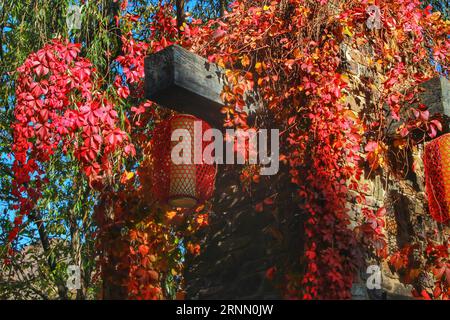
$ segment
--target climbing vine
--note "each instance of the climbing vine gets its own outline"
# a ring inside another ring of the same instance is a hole
[[[409,148],[435,137],[445,130],[441,115],[432,116],[420,99],[420,84],[439,74],[448,75],[450,43],[450,23],[416,0],[388,1],[277,0],[269,1],[235,1],[223,18],[204,22],[190,18],[178,29],[172,6],[163,4],[153,17],[148,38],[138,38],[131,28],[140,18],[128,14],[126,1],[122,1],[121,11],[115,20],[121,31],[121,53],[113,62],[118,66],[113,85],[108,86],[89,61],[80,55],[81,45],[58,38],[31,54],[18,70],[13,144],[14,164],[13,194],[17,197],[17,214],[8,240],[14,241],[24,217],[31,213],[46,180],[41,164],[47,162],[58,148],[77,160],[91,187],[102,194],[95,213],[98,230],[100,261],[104,281],[116,281],[129,298],[152,299],[182,297],[183,248],[198,255],[202,248],[198,242],[184,242],[208,223],[208,204],[188,212],[174,210],[157,204],[151,196],[151,139],[154,126],[169,114],[143,98],[144,57],[177,42],[225,69],[226,84],[223,89],[225,126],[243,129],[281,127],[282,161],[288,169],[290,182],[295,186],[295,202],[304,219],[305,242],[296,265],[268,269],[269,279],[278,268],[284,271],[284,297],[295,299],[349,299],[355,274],[361,266],[365,255],[372,254],[379,260],[388,259],[397,271],[407,267],[413,244],[388,257],[384,228],[385,208],[374,210],[367,206],[364,179],[381,169],[389,171],[388,151],[398,147]],[[448,238],[438,243],[430,238],[423,254],[427,260],[423,267],[433,271],[434,292],[415,292],[425,298],[448,298],[449,269]],[[345,68],[342,50],[344,45],[353,50],[367,48],[362,62],[369,75],[355,79]],[[362,80],[373,92],[374,101],[369,110],[355,111],[348,105],[348,99],[355,91],[355,83]],[[366,26],[368,4],[377,4],[383,13],[381,30],[371,30]],[[363,220],[356,228],[351,226],[349,202],[361,204]],[[241,177],[257,184],[262,178],[247,166]],[[276,204],[276,195],[257,207]],[[249,112],[256,112],[256,120],[248,121]],[[123,276],[115,279],[117,266]],[[125,101],[132,101],[133,107],[127,109]]]

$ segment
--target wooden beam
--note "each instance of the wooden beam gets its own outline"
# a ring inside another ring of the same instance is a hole
[[[428,106],[429,110],[431,114],[440,113],[450,117],[450,81],[445,78],[446,77],[436,77],[422,84],[422,86],[426,91],[421,94],[421,98],[423,103]]]
[[[145,60],[145,91],[146,97],[164,107],[183,113],[191,114],[200,118],[208,122],[212,126],[216,128],[223,128],[223,116],[219,111],[224,105],[220,96],[224,85],[223,78],[224,73],[222,69],[216,65],[210,63],[205,59],[177,45],[173,45],[157,53],[148,56]]]

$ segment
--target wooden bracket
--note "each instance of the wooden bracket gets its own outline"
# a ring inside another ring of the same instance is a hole
[[[216,65],[209,62],[205,59],[177,45],[172,45],[159,52],[146,57],[145,62],[145,94],[148,99],[157,103],[163,107],[171,109],[181,113],[191,114],[200,118],[208,122],[212,127],[219,128],[223,128],[223,116],[220,111],[224,105],[220,96],[224,85],[223,78],[224,73],[222,69]]]

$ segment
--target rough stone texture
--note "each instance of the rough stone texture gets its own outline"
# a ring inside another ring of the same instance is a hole
[[[425,193],[422,156],[423,150],[423,145],[416,147],[412,154],[403,154],[390,152],[388,156],[394,173],[389,176],[380,170],[371,173],[364,181],[370,187],[367,195],[367,205],[375,210],[381,207],[386,207],[386,225],[385,232],[389,254],[396,252],[412,241],[424,244],[425,237],[431,235],[436,223],[429,217]],[[371,74],[364,65],[360,52],[347,52],[347,69],[351,79],[349,89],[352,94],[347,101],[349,108],[361,114],[367,113],[368,108],[372,108],[375,98],[374,93],[361,82],[362,78],[371,83],[377,84],[377,76],[376,71]],[[402,283],[400,276],[391,270],[386,261],[383,261],[380,266],[382,274],[381,290],[368,290],[365,283],[368,276],[363,268],[360,272],[360,278],[354,283],[353,299],[412,299],[411,291],[413,287]],[[450,116],[450,85],[448,80],[444,78],[434,78],[422,85],[425,90],[421,97],[422,103],[428,105],[431,113],[440,113]],[[352,211],[352,228],[362,222],[361,209],[357,204],[348,204]],[[378,265],[379,262],[368,260],[367,265]],[[412,170],[412,163],[416,164],[417,170]],[[368,53],[364,47],[360,49]],[[420,265],[421,261],[415,262]]]
[[[424,83],[422,87],[426,90],[422,96],[422,102],[429,107],[431,113],[437,112],[450,116],[450,83],[444,76],[439,78],[434,78]]]

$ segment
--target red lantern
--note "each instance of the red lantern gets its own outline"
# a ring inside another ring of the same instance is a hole
[[[426,185],[426,189],[428,198],[430,214],[437,222],[446,223],[450,217],[450,134],[446,134],[428,143],[425,148],[424,161]]]
[[[203,203],[212,197],[213,193],[216,173],[216,165],[206,164],[203,160],[203,152],[205,147],[212,142],[203,142],[203,133],[207,130],[212,128],[207,123],[191,115],[177,115],[161,123],[155,128],[153,138],[153,148],[154,164],[152,181],[153,185],[153,191],[157,199],[162,203],[167,203],[173,207],[182,208],[191,208]],[[187,164],[176,164],[172,158],[172,149],[178,145],[183,147],[183,150],[190,150],[190,157],[191,161]],[[172,133],[178,129],[186,130],[189,134],[189,138],[182,137],[179,141],[171,141]],[[195,154],[196,150],[201,153],[202,164],[195,164]],[[194,126],[196,122],[201,128],[201,133],[200,137],[195,137]]]

